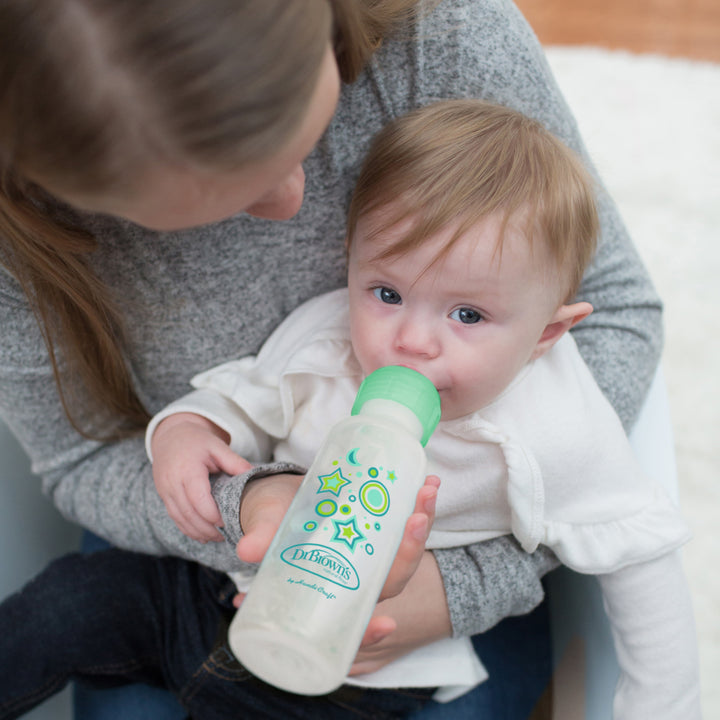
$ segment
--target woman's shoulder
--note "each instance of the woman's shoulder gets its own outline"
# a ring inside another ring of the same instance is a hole
[[[537,119],[563,139],[573,138],[575,130],[546,60],[539,40],[516,5],[510,0],[444,0],[422,17],[413,35],[402,34],[382,46],[369,69],[374,81],[383,84],[387,101],[396,115],[436,100],[460,97],[474,97],[509,106]]]

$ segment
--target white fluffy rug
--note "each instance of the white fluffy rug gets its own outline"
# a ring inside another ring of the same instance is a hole
[[[720,551],[720,436],[720,65],[590,48],[548,47],[548,59],[576,117],[593,160],[616,201],[665,302],[666,345],[663,364],[668,387],[675,435],[681,505],[695,536],[683,553],[694,599],[700,645],[704,718],[720,718],[720,575],[716,570]]]

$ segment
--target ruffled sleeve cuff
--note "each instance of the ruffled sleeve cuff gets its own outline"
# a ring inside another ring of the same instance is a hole
[[[167,406],[152,418],[146,431],[145,444],[147,455],[151,462],[153,461],[151,447],[153,434],[162,420],[173,414],[184,412],[192,413],[206,418],[230,435],[230,447],[235,452],[251,462],[258,462],[269,459],[272,449],[272,438],[250,420],[239,406],[226,397],[212,389],[203,388],[190,393]]]
[[[650,502],[633,514],[606,522],[576,524],[557,521],[545,523],[545,538],[540,542],[552,548],[562,563],[579,572],[589,574],[610,573],[628,566],[656,559],[678,548],[690,539],[690,531],[680,516],[678,509],[663,490],[658,488]]]

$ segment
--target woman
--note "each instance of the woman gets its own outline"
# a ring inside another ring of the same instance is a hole
[[[47,492],[64,514],[123,548],[186,557],[225,571],[234,565],[243,481],[223,482],[215,494],[223,515],[225,541],[202,545],[183,537],[168,518],[154,492],[139,433],[148,416],[187,390],[187,381],[198,370],[254,351],[288,312],[307,298],[344,283],[343,233],[347,199],[370,137],[391,117],[441,97],[476,96],[509,105],[537,118],[577,150],[583,146],[533,35],[509,0],[447,0],[432,7],[411,2],[301,0],[255,3],[213,1],[9,0],[0,7],[0,170],[0,256],[7,271],[0,272],[0,411],[31,456]],[[375,644],[362,650],[357,663],[364,668],[449,632],[470,634],[483,631],[507,615],[528,611],[543,597],[539,579],[556,561],[547,551],[527,557],[509,542],[495,542],[435,554],[429,564],[437,592],[418,601],[404,592],[380,607]],[[596,311],[575,335],[586,362],[627,427],[633,424],[661,351],[660,304],[610,199],[599,189],[603,230],[598,254],[582,290]],[[423,607],[421,624],[408,611]],[[517,570],[508,581],[507,564]]]

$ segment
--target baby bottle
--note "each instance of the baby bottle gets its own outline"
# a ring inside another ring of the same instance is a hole
[[[341,685],[347,676],[402,538],[407,519],[413,510],[417,493],[424,482],[426,467],[424,447],[440,419],[440,397],[431,382],[417,371],[391,365],[369,374],[360,387],[350,416],[336,424],[328,434],[299,489],[229,629],[229,645],[242,664],[256,676],[284,690],[305,695],[327,694]]]

